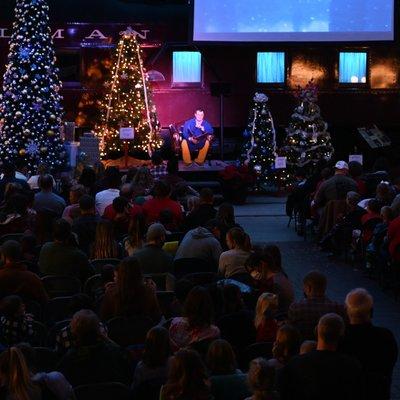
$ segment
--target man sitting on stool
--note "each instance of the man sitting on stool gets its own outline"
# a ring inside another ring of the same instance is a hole
[[[198,155],[194,160],[195,164],[201,165],[203,164],[207,155],[213,135],[213,128],[204,118],[204,111],[201,109],[197,109],[193,118],[185,122],[183,130],[182,151],[183,160],[186,165],[192,165],[192,153],[198,151]]]

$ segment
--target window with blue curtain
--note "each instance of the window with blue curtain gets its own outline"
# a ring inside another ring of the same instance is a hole
[[[285,82],[285,52],[257,52],[257,83],[273,83],[277,84]]]
[[[201,53],[192,51],[174,51],[173,54],[173,83],[201,83]]]
[[[360,83],[362,84],[366,83],[367,69],[367,52],[340,52],[339,57],[339,83],[343,83],[354,84]]]

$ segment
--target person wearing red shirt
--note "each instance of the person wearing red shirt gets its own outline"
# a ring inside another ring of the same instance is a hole
[[[147,225],[148,224],[159,221],[160,213],[165,210],[169,210],[173,216],[174,223],[179,226],[183,219],[183,215],[181,206],[178,202],[173,200],[169,198],[170,192],[170,186],[162,181],[157,181],[154,186],[153,190],[154,194],[154,198],[146,201],[143,205],[143,211],[146,218]]]
[[[367,204],[367,213],[361,217],[363,243],[368,244],[372,238],[375,227],[377,224],[382,222],[382,218],[380,212],[381,204],[378,200],[374,199],[370,199]]]
[[[398,249],[400,245],[400,216],[394,219],[394,220],[390,222],[387,235],[389,242],[389,252],[391,256],[394,261],[400,261],[400,252]]]

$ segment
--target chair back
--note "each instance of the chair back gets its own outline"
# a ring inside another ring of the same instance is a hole
[[[172,274],[168,273],[155,273],[153,274],[144,274],[145,278],[149,278],[153,280],[156,284],[157,290],[162,291],[173,291],[175,287],[175,278]]]
[[[56,352],[46,347],[35,347],[36,359],[35,358],[36,366],[37,370],[41,372],[50,372],[54,371],[57,365],[59,358]]]
[[[114,266],[117,266],[121,261],[120,259],[114,258],[107,258],[103,259],[97,259],[91,260],[91,264],[95,272],[95,274],[100,274],[102,271],[102,267],[105,265],[110,264]]]
[[[197,272],[195,273],[188,274],[183,277],[183,278],[190,281],[191,282],[196,286],[201,285],[206,285],[211,284],[216,282],[217,278],[217,274],[213,272]]]
[[[272,357],[273,342],[258,342],[260,343],[255,343],[248,346],[244,349],[240,362],[240,367],[243,371],[247,371],[249,367],[249,363],[254,359],[260,357],[267,359],[273,358]]]
[[[85,283],[84,288],[84,293],[87,294],[90,298],[95,299],[96,295],[96,290],[97,290],[103,287],[103,282],[102,278],[100,274],[96,274],[88,279]]]
[[[15,233],[11,234],[5,234],[0,237],[0,245],[4,244],[6,241],[13,240],[19,242],[20,242],[21,238],[23,237],[24,233]]]
[[[141,316],[134,316],[132,317],[117,317],[113,318],[107,322],[108,334],[109,338],[119,345],[123,347],[127,347],[133,345],[140,344],[144,343],[147,333],[154,325],[154,324],[150,318]]]
[[[81,282],[76,277],[68,276],[60,276],[56,275],[52,276],[50,275],[42,277],[42,281],[46,291],[50,298],[69,296],[80,293],[81,291]]]
[[[216,265],[208,262],[202,259],[196,258],[182,258],[174,261],[173,269],[175,277],[178,279],[186,275],[191,273],[204,272],[212,272],[216,273],[217,271]]]
[[[144,381],[137,386],[133,391],[134,399],[137,400],[159,400],[161,387],[165,384],[167,378],[157,378],[153,379]]]
[[[65,296],[63,297],[57,297],[49,300],[45,307],[44,312],[44,319],[48,326],[53,326],[56,322],[64,320],[70,318],[70,313],[69,306],[71,302],[72,296]]]
[[[168,319],[174,316],[174,311],[172,307],[172,303],[174,302],[175,298],[175,293],[171,291],[157,291],[156,294],[159,305],[162,313],[165,318]]]
[[[77,400],[108,400],[112,399],[119,400],[130,400],[131,396],[130,389],[126,386],[120,383],[114,382],[107,382],[103,383],[84,385],[78,386],[74,389],[75,395]]]

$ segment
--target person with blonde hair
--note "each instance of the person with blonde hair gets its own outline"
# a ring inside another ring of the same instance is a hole
[[[346,354],[355,358],[361,363],[366,374],[367,380],[367,399],[378,399],[386,400],[390,398],[393,369],[397,361],[398,355],[398,346],[395,338],[393,334],[389,329],[373,325],[372,320],[374,301],[370,293],[365,288],[357,288],[350,291],[347,295],[345,301],[346,312],[349,320],[349,325],[346,327],[345,334],[339,349]]]
[[[277,295],[267,292],[260,294],[256,306],[256,313],[254,323],[256,330],[256,342],[271,342],[275,341],[278,328],[278,325],[275,317],[278,307],[278,299]]]
[[[16,347],[10,347],[0,355],[0,398],[18,400],[42,400],[42,394],[39,386],[33,382],[30,372],[22,352]]]

